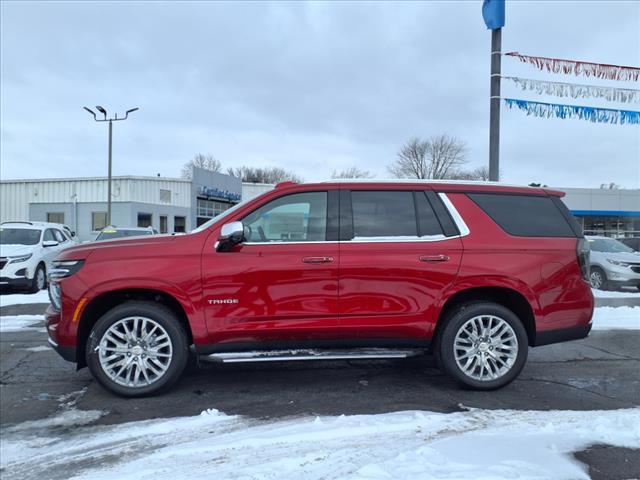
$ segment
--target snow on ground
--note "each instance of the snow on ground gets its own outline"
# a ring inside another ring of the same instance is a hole
[[[634,289],[636,290],[612,291],[607,291],[592,289],[593,294],[595,298],[629,298],[640,299],[640,290]]]
[[[43,326],[44,319],[44,315],[16,315],[12,316],[0,316],[0,333],[30,331],[39,331],[46,332],[46,330]]]
[[[38,292],[33,294],[4,294],[0,295],[0,307],[11,305],[20,304],[48,303],[50,302],[47,290],[42,290]]]
[[[640,330],[640,307],[598,307],[594,310],[592,330],[610,330],[614,329],[635,330]]]
[[[99,480],[118,479],[256,479],[357,479],[361,480],[450,478],[455,479],[525,479],[529,478],[588,479],[586,468],[571,457],[571,453],[595,443],[640,449],[640,408],[610,411],[528,411],[471,409],[449,414],[415,411],[370,415],[305,418],[266,422],[225,415],[213,409],[196,416],[135,422],[112,426],[70,426],[67,417],[62,424],[65,428],[63,437],[55,420],[36,425],[32,422],[5,429],[0,440],[0,465],[8,478],[39,478],[65,473],[73,478]],[[79,417],[79,425],[102,414],[93,411]],[[79,415],[72,409],[66,416]]]

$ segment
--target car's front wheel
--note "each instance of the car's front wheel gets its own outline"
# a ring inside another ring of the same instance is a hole
[[[100,318],[91,331],[86,347],[87,366],[99,383],[116,394],[128,397],[135,397],[153,394],[169,387],[179,378],[187,363],[189,351],[186,333],[175,314],[163,305],[151,302],[131,301],[118,306],[109,311]]]
[[[445,319],[446,323],[438,338],[437,351],[440,364],[447,374],[464,386],[479,390],[491,390],[505,386],[516,378],[524,366],[528,352],[528,344],[526,331],[521,321],[512,311],[499,304],[486,302],[463,305],[455,310]]]
[[[44,264],[39,264],[36,269],[29,291],[32,293],[36,293],[41,290],[45,289],[47,285],[46,274],[46,270]]]
[[[603,270],[598,267],[592,267],[590,273],[590,283],[592,288],[602,290],[607,290],[607,280],[606,275]]]

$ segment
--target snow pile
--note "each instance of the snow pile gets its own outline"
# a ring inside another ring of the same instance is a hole
[[[43,328],[44,316],[42,315],[17,315],[13,316],[0,316],[0,333],[31,331],[41,331],[46,332],[46,329]]]
[[[48,292],[47,290],[42,290],[38,292],[33,294],[4,294],[0,295],[0,307],[4,307],[9,305],[24,304],[46,303],[50,303]]]
[[[225,415],[213,410],[199,416],[136,422],[114,426],[73,428],[72,435],[62,439],[53,431],[15,429],[4,433],[0,442],[1,466],[8,478],[41,478],[58,473],[89,479],[207,479],[211,478],[338,479],[416,479],[445,478],[466,479],[535,478],[574,479],[589,478],[584,467],[569,455],[595,442],[623,447],[640,448],[640,409],[580,412],[566,411],[470,410],[449,414],[414,411],[372,415],[306,418],[266,423]]]
[[[635,330],[640,330],[640,307],[598,307],[594,310],[592,330],[610,330],[614,329]]]
[[[607,291],[592,289],[592,292],[595,298],[623,298],[640,299],[640,290],[634,289],[636,290],[616,291]]]

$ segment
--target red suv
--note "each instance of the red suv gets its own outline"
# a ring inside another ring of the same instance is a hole
[[[461,385],[486,391],[509,384],[524,367],[529,347],[586,337],[590,331],[594,302],[588,281],[589,251],[580,228],[560,199],[562,191],[484,183],[355,181],[308,184],[283,183],[258,198],[233,207],[185,236],[151,236],[80,245],[61,252],[50,275],[51,305],[45,314],[51,345],[66,359],[88,367],[101,385],[123,396],[142,396],[168,387],[181,376],[190,355],[225,362],[325,359],[396,358],[434,351],[442,368]]]

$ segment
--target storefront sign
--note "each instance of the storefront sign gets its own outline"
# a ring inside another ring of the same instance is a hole
[[[239,202],[241,199],[241,195],[237,193],[226,190],[222,190],[214,187],[199,186],[198,191],[198,195],[203,196],[209,198],[214,198],[225,199],[231,201]]]

